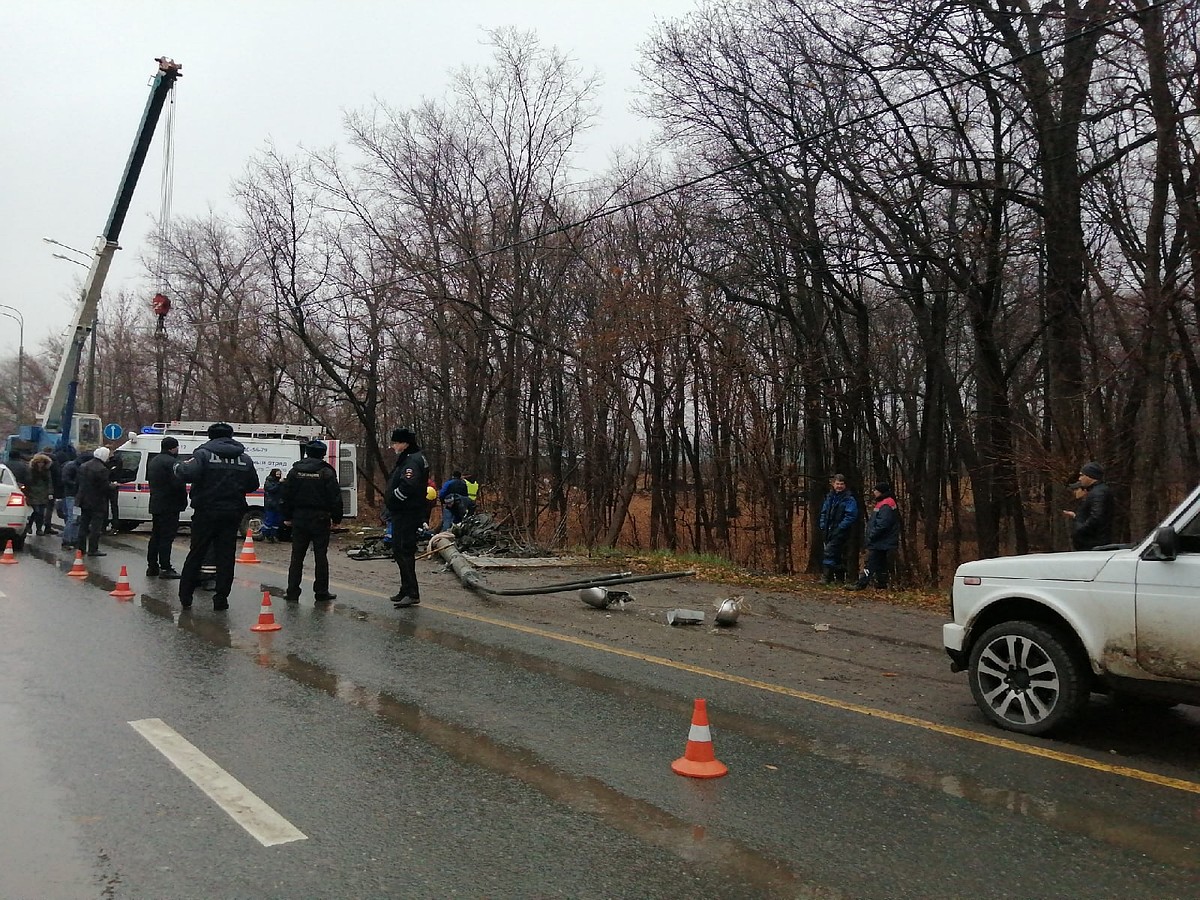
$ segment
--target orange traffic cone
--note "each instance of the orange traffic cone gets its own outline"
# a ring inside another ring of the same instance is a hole
[[[126,565],[122,565],[119,574],[117,582],[114,590],[110,592],[110,595],[118,599],[125,600],[131,599],[136,596],[130,586]]]
[[[83,554],[81,550],[77,550],[76,556],[73,564],[67,575],[74,577],[86,577],[88,573],[83,562]]]
[[[706,709],[706,700],[696,698],[688,740],[684,756],[672,762],[671,767],[677,774],[698,778],[714,778],[726,775],[729,769],[715,758]]]
[[[251,529],[247,529],[245,540],[242,550],[236,561],[240,563],[251,563],[256,564],[261,562],[256,554]]]
[[[271,632],[281,630],[281,625],[276,622],[271,607],[270,595],[269,591],[264,591],[260,613],[257,624],[253,625],[250,630],[257,632]]]
[[[18,564],[18,560],[15,556],[11,539],[6,544],[6,546],[2,556],[0,556],[0,564],[13,565]]]

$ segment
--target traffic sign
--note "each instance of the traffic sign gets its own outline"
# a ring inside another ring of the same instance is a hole
[[[118,440],[123,436],[124,432],[123,427],[115,423],[110,423],[104,427],[103,432],[104,437],[108,440]]]

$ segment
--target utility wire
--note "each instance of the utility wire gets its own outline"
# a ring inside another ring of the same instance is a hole
[[[1167,6],[1175,0],[1155,0],[1141,8],[1127,10],[1053,42],[951,81],[920,92],[885,109],[868,112],[802,138],[742,158],[735,162],[629,201],[605,206],[577,220],[463,258],[457,261],[412,273],[390,281],[376,282],[366,287],[372,290],[398,288],[410,282],[438,275],[471,263],[573,230],[655,201],[738,170],[778,154],[803,147],[840,129],[865,123],[912,104],[931,98],[949,89],[970,83],[985,75],[998,74],[1028,59],[1059,49],[1096,32],[1108,30],[1118,23]],[[299,301],[298,306],[335,302],[354,297],[359,292],[345,292],[329,296]]]

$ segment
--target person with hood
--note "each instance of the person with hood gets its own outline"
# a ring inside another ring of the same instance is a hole
[[[391,436],[392,448],[398,455],[385,492],[385,505],[391,516],[393,527],[393,556],[398,566],[401,582],[399,592],[390,598],[397,608],[411,607],[420,603],[415,561],[418,533],[427,514],[426,490],[429,477],[429,469],[414,433],[407,428],[395,428]]]
[[[461,521],[464,513],[461,503],[469,497],[468,488],[466,482],[459,471],[454,471],[449,479],[444,482],[437,495],[442,507],[441,531],[449,531],[452,525]]]
[[[177,579],[181,577],[171,563],[172,545],[178,531],[181,512],[186,509],[188,501],[186,485],[175,475],[174,468],[177,461],[179,442],[172,435],[161,439],[160,450],[147,464],[146,477],[149,488],[149,511],[151,515],[151,531],[147,549],[147,576],[165,579]]]
[[[51,471],[52,460],[48,454],[38,453],[30,460],[25,487],[26,498],[32,510],[24,533],[43,536],[48,534],[52,515],[53,489],[53,477]]]
[[[341,523],[343,512],[341,491],[336,470],[325,460],[327,445],[318,439],[304,445],[304,458],[293,464],[283,484],[281,501],[283,521],[292,528],[292,545],[285,602],[299,603],[304,562],[310,543],[314,554],[314,571],[313,590],[315,603],[328,603],[337,597],[329,591],[328,549],[332,524]]]
[[[1080,467],[1077,485],[1086,492],[1076,511],[1063,511],[1071,521],[1071,538],[1073,548],[1077,550],[1093,549],[1110,543],[1113,517],[1113,497],[1108,485],[1103,481],[1104,475],[1102,467],[1097,462],[1089,462]]]
[[[277,543],[279,525],[284,523],[285,518],[282,510],[283,482],[283,474],[281,469],[273,468],[263,482],[264,504],[264,514],[261,528],[255,538],[270,543]]]
[[[845,476],[838,472],[831,478],[831,488],[824,501],[820,512],[818,526],[823,541],[822,564],[823,571],[822,584],[844,583],[846,574],[845,550],[851,529],[858,518],[858,503],[853,493],[848,489]]]
[[[196,449],[188,460],[175,464],[174,473],[182,481],[191,485],[191,504],[193,509],[190,546],[180,578],[179,599],[182,607],[188,610],[192,606],[194,590],[201,579],[201,568],[211,547],[215,555],[216,577],[213,600],[214,611],[226,610],[233,580],[238,537],[243,517],[248,507],[246,495],[257,490],[260,483],[253,461],[245,452],[245,446],[233,438],[233,427],[226,422],[211,424],[207,430],[208,441]]]
[[[111,452],[108,447],[100,446],[78,466],[75,504],[80,512],[74,543],[92,557],[107,555],[99,549],[99,543],[114,486],[111,481],[108,463]]]
[[[890,551],[897,549],[899,541],[900,521],[896,502],[889,482],[878,482],[872,492],[875,504],[867,525],[865,538],[867,550],[866,564],[855,585],[850,586],[848,590],[864,590],[874,576],[877,588],[886,589],[888,585],[888,558]]]

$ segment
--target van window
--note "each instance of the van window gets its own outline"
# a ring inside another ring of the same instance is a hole
[[[125,483],[136,480],[142,456],[141,452],[134,450],[118,450],[115,455],[117,460],[117,464],[114,475],[116,482]]]

